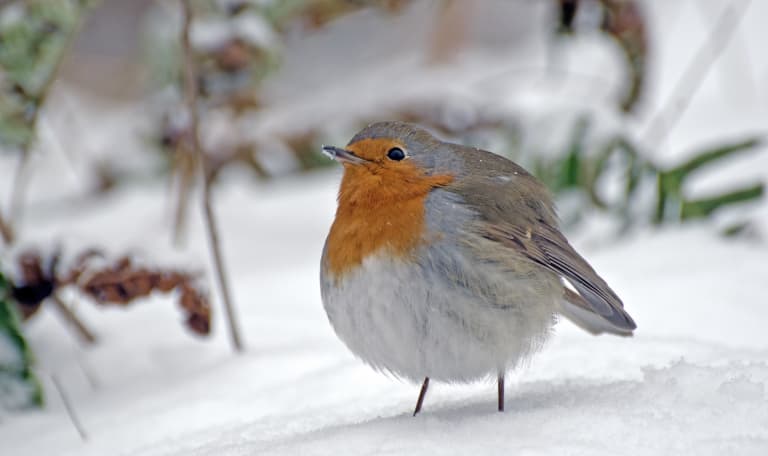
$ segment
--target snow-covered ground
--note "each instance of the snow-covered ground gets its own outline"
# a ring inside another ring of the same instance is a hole
[[[320,303],[318,277],[320,250],[333,216],[338,170],[255,185],[235,172],[215,193],[224,249],[247,351],[237,356],[230,349],[220,306],[216,306],[214,333],[210,339],[197,339],[182,328],[179,311],[169,299],[155,298],[126,309],[99,309],[83,301],[76,309],[101,338],[97,346],[82,349],[52,311],[46,309],[26,327],[48,395],[46,409],[0,416],[0,455],[65,455],[440,454],[711,454],[768,455],[768,248],[764,242],[723,239],[708,224],[642,230],[619,242],[598,242],[587,232],[574,233],[574,243],[620,295],[639,326],[634,338],[592,337],[565,321],[542,352],[508,379],[506,413],[495,412],[495,384],[432,385],[421,415],[410,416],[419,388],[376,373],[352,356],[332,332]],[[209,262],[204,232],[196,210],[183,252],[170,248],[170,196],[162,182],[124,188],[103,198],[62,206],[60,187],[82,191],[62,155],[49,151],[47,165],[36,167],[23,228],[24,241],[48,244],[61,240],[71,252],[81,246],[104,245],[116,253],[133,248],[153,262],[197,268]],[[768,5],[755,1],[742,31],[723,56],[726,65],[751,64],[747,72],[713,71],[659,155],[666,160],[710,140],[764,131],[768,114],[767,57],[759,55]],[[660,46],[645,110],[652,113],[663,101],[714,19],[705,20],[706,7],[725,3],[707,1],[701,8],[693,2],[652,2],[656,35],[678,45]],[[768,159],[764,151],[701,178],[693,190],[703,195],[749,177],[768,179]],[[71,425],[50,380],[53,373],[64,387],[89,438],[84,443]],[[122,144],[122,133],[114,125],[93,133],[95,142]],[[768,201],[749,209],[762,233],[768,232]],[[0,162],[3,180],[11,172],[10,159]],[[317,106],[327,97],[318,89]],[[672,41],[672,30],[683,37]],[[303,94],[292,106],[301,107]]]
[[[591,454],[764,454],[768,446],[768,358],[766,246],[719,239],[707,226],[645,233],[607,249],[585,250],[595,266],[621,294],[639,326],[635,338],[591,337],[564,321],[549,345],[509,381],[507,413],[495,412],[495,385],[435,385],[429,392],[424,413],[415,418],[410,415],[418,387],[377,374],[354,358],[333,334],[318,298],[318,257],[334,208],[336,174],[312,177],[300,187],[281,182],[246,191],[236,184],[220,192],[219,206],[224,243],[248,350],[242,355],[231,354],[220,313],[212,340],[196,340],[181,328],[178,311],[168,300],[154,299],[125,311],[96,309],[83,303],[78,309],[100,335],[100,344],[90,349],[78,348],[53,313],[45,312],[27,327],[44,372],[55,372],[69,393],[90,440],[80,442],[46,376],[49,404],[45,410],[5,417],[0,427],[0,442],[15,455],[184,455],[428,453]],[[98,205],[57,217],[54,226],[89,243],[96,239],[119,245],[141,245],[143,251],[162,258],[167,248],[167,214],[164,188],[160,186],[118,194]],[[193,258],[205,259],[205,243],[198,223],[189,238]],[[130,224],[131,230],[115,230],[115,223]],[[43,238],[50,226],[34,227]]]

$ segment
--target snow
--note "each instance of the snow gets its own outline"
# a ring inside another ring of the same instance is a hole
[[[96,347],[80,349],[50,310],[28,325],[28,334],[44,372],[56,372],[67,390],[90,439],[81,443],[44,373],[49,403],[47,409],[6,417],[0,427],[0,439],[17,455],[48,454],[53,447],[62,455],[182,455],[421,453],[606,454],[655,454],[673,452],[761,454],[768,448],[768,335],[764,329],[768,308],[760,297],[768,293],[764,278],[765,246],[720,239],[705,226],[654,231],[604,249],[580,247],[624,299],[640,327],[634,338],[592,337],[563,321],[548,346],[507,382],[507,413],[496,413],[494,384],[455,385],[432,384],[423,413],[414,419],[410,414],[418,388],[378,374],[351,356],[328,325],[318,293],[318,258],[334,209],[337,172],[307,177],[301,187],[285,180],[248,191],[240,182],[219,190],[217,206],[247,350],[243,355],[232,355],[220,311],[211,340],[200,340],[185,332],[173,303],[156,297],[127,311],[98,309],[82,302],[77,309],[102,338]],[[122,192],[104,203],[73,213],[56,215],[52,227],[29,223],[33,238],[43,239],[51,233],[75,233],[84,245],[99,239],[112,245],[140,245],[155,258],[166,258],[168,229],[164,186]],[[203,232],[197,220],[189,235],[190,261],[204,262],[206,252]],[[139,221],[130,232],[113,228],[127,213]]]
[[[637,454],[768,455],[768,314],[765,242],[720,238],[710,224],[644,229],[618,241],[608,241],[586,226],[570,235],[577,247],[620,295],[639,326],[634,338],[592,337],[567,322],[558,323],[554,337],[541,353],[507,379],[507,412],[497,413],[495,384],[431,385],[422,414],[411,417],[419,387],[378,374],[353,357],[334,335],[319,300],[319,255],[334,212],[339,169],[256,184],[234,171],[226,174],[215,194],[224,251],[247,351],[236,356],[231,350],[220,304],[215,300],[214,333],[208,340],[193,336],[183,328],[180,312],[169,298],[155,297],[126,309],[100,308],[66,295],[100,339],[95,347],[81,347],[51,309],[44,309],[25,327],[47,395],[46,409],[0,416],[0,453],[17,456],[82,455],[421,454]],[[70,202],[87,187],[63,155],[55,150],[47,166],[36,166],[23,227],[23,242],[49,246],[61,242],[70,253],[96,243],[116,254],[131,250],[151,262],[202,270],[209,260],[199,207],[193,206],[184,250],[170,247],[172,202],[165,182],[148,182],[122,188],[105,197],[76,204]],[[755,82],[753,97],[738,95],[750,89],[721,82],[736,73],[711,74],[658,155],[674,162],[705,141],[765,130],[766,58],[754,53],[765,34],[760,20],[768,5],[754,1],[742,33],[724,53],[726,63],[749,54]],[[674,46],[662,47],[642,120],[659,108],[711,19],[684,21],[687,38]],[[363,91],[408,67],[408,56],[378,77],[321,91],[317,80],[298,96],[266,123],[276,125],[307,108],[317,119],[330,114],[319,109],[345,91]],[[729,164],[714,177],[705,174],[697,187],[704,193],[747,178],[768,179],[768,159],[763,151]],[[103,123],[84,140],[94,149],[136,140],[135,131]],[[655,25],[670,34],[695,6],[689,1],[683,7],[651,2]],[[87,433],[88,441],[81,441],[51,383],[51,373],[59,379]],[[539,93],[514,100],[519,109],[555,110],[564,104]],[[768,201],[749,208],[760,232],[768,229]],[[0,155],[0,195],[5,199],[13,160]],[[66,126],[50,116],[51,144],[56,137],[75,143]],[[494,84],[467,92],[474,99],[502,98]],[[110,119],[126,124],[132,113],[121,111]],[[330,62],[315,73],[328,75],[340,62]],[[481,79],[499,73],[497,68],[484,71]],[[414,92],[431,83],[424,78]]]

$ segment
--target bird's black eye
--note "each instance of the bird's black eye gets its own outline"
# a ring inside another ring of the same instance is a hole
[[[387,157],[392,160],[397,161],[403,160],[406,156],[404,151],[401,149],[397,147],[393,148],[391,148],[387,153]]]

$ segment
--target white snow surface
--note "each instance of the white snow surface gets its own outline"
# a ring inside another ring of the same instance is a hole
[[[380,375],[352,356],[332,332],[321,305],[318,287],[318,257],[334,211],[337,174],[328,173],[309,178],[300,187],[285,181],[245,192],[242,185],[229,185],[218,193],[217,205],[226,253],[247,350],[238,356],[231,352],[219,306],[212,339],[199,340],[184,331],[173,303],[158,297],[127,310],[98,309],[84,302],[77,309],[101,337],[98,346],[80,349],[52,312],[45,311],[27,327],[30,340],[37,354],[49,396],[46,409],[6,416],[0,424],[0,440],[10,455],[239,455],[262,454],[670,454],[764,454],[768,448],[768,341],[764,244],[721,240],[707,227],[676,228],[645,233],[604,249],[580,248],[623,298],[639,327],[634,338],[592,337],[566,322],[558,323],[556,336],[529,365],[510,375],[506,413],[495,412],[495,384],[447,385],[433,382],[422,415],[410,416],[419,387]],[[84,245],[99,241],[113,245],[138,245],[154,258],[168,258],[166,194],[162,185],[121,193],[93,206],[55,217],[54,226]],[[81,442],[44,372],[55,372],[63,383],[90,438]],[[196,219],[189,237],[189,264],[200,264],[206,257],[204,233]],[[52,227],[29,225],[41,240]],[[130,224],[131,230],[118,230],[115,224]]]
[[[255,185],[237,173],[227,173],[225,184],[216,188],[216,204],[226,262],[247,350],[241,354],[232,353],[219,300],[215,300],[214,335],[204,340],[184,330],[179,310],[169,298],[155,297],[125,309],[101,308],[77,300],[77,312],[98,334],[99,344],[82,348],[52,310],[44,309],[25,327],[48,396],[46,409],[0,416],[0,454],[16,456],[343,454],[474,454],[561,455],[633,454],[768,455],[768,248],[764,242],[721,239],[710,224],[643,230],[615,243],[585,229],[569,234],[576,246],[623,299],[639,327],[633,338],[592,337],[565,321],[558,324],[553,338],[535,358],[507,378],[507,412],[496,413],[496,384],[431,385],[422,414],[411,417],[419,387],[377,373],[353,357],[333,333],[319,300],[319,261],[322,244],[333,217],[338,171]],[[165,183],[129,186],[103,198],[72,204],[73,197],[88,188],[63,155],[54,150],[37,156],[36,166],[23,223],[23,242],[49,246],[60,241],[70,253],[84,246],[102,245],[117,255],[129,249],[151,262],[202,270],[209,263],[205,232],[194,205],[184,250],[170,247],[172,201]],[[768,4],[753,1],[745,25],[658,154],[671,162],[707,141],[765,131],[768,59],[760,46],[766,35],[762,20]],[[636,122],[642,126],[665,99],[712,22],[725,2],[650,2],[648,8],[653,17],[659,42],[645,111]],[[768,179],[768,160],[764,149],[701,178],[694,190],[704,195],[748,178]],[[354,86],[322,91],[308,84],[317,97],[299,96],[270,120],[274,124],[307,110]],[[124,146],[136,131],[103,123],[90,133],[91,149]],[[66,390],[89,439],[81,441],[50,381],[54,373]],[[524,90],[517,102],[551,112],[564,104]],[[0,185],[5,202],[14,160],[0,155]],[[768,202],[749,208],[759,232],[768,230]],[[52,117],[51,127],[63,139],[78,139]],[[746,71],[722,71],[749,62]],[[338,61],[316,71],[330,73]],[[136,113],[115,117],[120,124]]]

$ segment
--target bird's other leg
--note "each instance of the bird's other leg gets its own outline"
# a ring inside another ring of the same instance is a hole
[[[422,407],[423,403],[429,384],[429,377],[425,377],[424,381],[421,387],[416,406],[413,413],[413,416],[416,416],[420,411]]]
[[[497,382],[498,388],[498,411],[503,413],[504,409],[504,373],[499,373]]]

